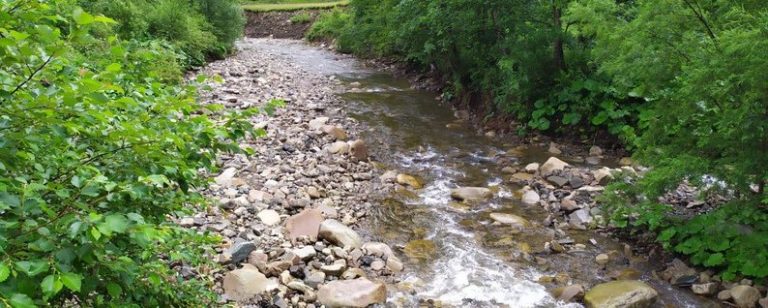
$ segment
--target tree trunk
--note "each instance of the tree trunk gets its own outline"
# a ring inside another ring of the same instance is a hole
[[[553,60],[555,72],[567,71],[567,69],[565,61],[562,34],[561,13],[561,8],[553,0],[552,6],[553,28],[555,30],[556,36],[553,47]]]

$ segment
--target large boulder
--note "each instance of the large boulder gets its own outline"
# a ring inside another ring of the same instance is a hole
[[[360,248],[362,244],[362,240],[358,233],[347,226],[336,220],[328,219],[320,224],[319,229],[319,237],[339,246],[343,247]]]
[[[386,287],[383,283],[377,282],[373,282],[364,278],[359,278],[352,280],[336,280],[320,286],[317,294],[318,302],[329,307],[366,307],[373,304],[382,303],[386,300]]]
[[[479,187],[462,187],[451,190],[451,197],[458,200],[471,202],[472,201],[481,201],[489,199],[493,197],[493,193],[489,188]]]
[[[756,306],[760,298],[760,293],[758,289],[754,287],[746,285],[738,285],[730,289],[732,299],[737,306],[741,308],[751,308]]]
[[[267,278],[266,276],[259,272],[257,268],[250,264],[246,264],[240,269],[234,270],[226,274],[223,279],[223,287],[225,296],[231,300],[242,301],[249,299],[256,295],[275,289],[278,287],[276,282]]]
[[[590,308],[637,308],[648,307],[656,301],[658,294],[652,287],[643,282],[635,280],[619,280],[597,285],[591,289],[585,294],[584,299],[585,304]]]
[[[294,240],[300,237],[305,236],[309,237],[312,240],[316,240],[320,226],[323,220],[322,212],[318,209],[305,209],[299,213],[288,218],[285,223],[285,228],[288,235],[291,240]]]
[[[556,171],[560,171],[565,169],[569,164],[555,157],[550,157],[545,163],[540,166],[539,170],[540,174],[545,176],[551,174]]]

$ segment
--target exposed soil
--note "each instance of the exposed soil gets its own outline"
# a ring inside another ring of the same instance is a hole
[[[266,37],[281,38],[300,39],[304,38],[304,34],[310,27],[315,18],[319,15],[320,10],[307,10],[308,11],[266,12],[246,12],[247,18],[247,23],[245,29],[245,36],[253,38]],[[312,17],[312,21],[303,23],[295,23],[291,22],[291,17],[305,12],[309,13]]]

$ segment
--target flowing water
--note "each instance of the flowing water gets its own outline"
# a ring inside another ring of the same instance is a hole
[[[436,101],[434,93],[411,89],[407,81],[360,66],[354,60],[296,42],[272,40],[248,40],[258,48],[276,50],[295,60],[298,69],[312,70],[337,77],[347,83],[356,82],[342,97],[348,104],[347,113],[368,128],[363,138],[373,150],[377,159],[388,168],[415,175],[423,179],[425,187],[418,190],[401,190],[382,198],[365,228],[368,237],[397,246],[405,246],[409,253],[400,255],[407,265],[400,284],[391,288],[389,305],[408,307],[429,304],[457,307],[581,307],[554,300],[548,291],[557,285],[552,280],[590,285],[608,280],[615,275],[635,276],[652,284],[660,293],[659,307],[715,307],[714,303],[676,289],[654,278],[651,272],[655,266],[639,258],[623,255],[621,244],[590,231],[568,231],[568,237],[587,246],[583,251],[552,255],[544,252],[543,243],[556,238],[554,231],[539,224],[548,214],[541,206],[524,206],[514,194],[521,187],[511,184],[501,171],[504,166],[523,166],[530,162],[543,162],[550,156],[543,148],[523,147],[484,137],[469,125],[456,118],[451,110]],[[469,206],[452,202],[449,190],[459,186],[491,187],[495,194],[493,200]],[[534,225],[522,231],[492,223],[488,215],[493,212],[511,213],[527,218]],[[626,265],[607,272],[595,263],[594,255],[616,250]],[[598,245],[589,244],[593,238]]]

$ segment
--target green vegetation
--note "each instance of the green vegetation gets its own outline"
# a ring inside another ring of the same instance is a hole
[[[304,11],[303,11],[299,13],[298,13],[290,18],[291,23],[298,24],[303,24],[311,22],[313,18],[312,14],[308,12]]]
[[[104,15],[118,21],[115,31],[119,36],[134,38],[161,40],[182,51],[183,59],[185,66],[194,65],[202,65],[206,60],[221,58],[232,50],[234,41],[241,36],[245,20],[241,9],[235,0],[192,0],[188,1],[168,0],[153,1],[149,0],[80,0],[80,5],[90,12]]]
[[[310,28],[305,35],[309,40],[314,41],[322,39],[331,39],[340,36],[342,31],[349,22],[351,16],[343,9],[336,8],[330,11],[321,13],[317,20]]]
[[[260,12],[277,11],[292,11],[316,9],[327,9],[341,6],[345,6],[349,4],[349,0],[342,0],[340,1],[280,1],[280,3],[264,3],[260,2],[243,4],[243,8],[248,11]]]
[[[239,9],[224,5],[225,1],[193,1],[186,8],[171,1],[90,1],[88,7],[114,18],[88,13],[70,1],[16,1],[0,2],[0,108],[0,300],[3,306],[23,307],[72,305],[76,306],[145,307],[198,307],[214,305],[211,282],[203,278],[184,279],[172,265],[182,264],[202,273],[210,261],[203,254],[217,242],[215,238],[176,227],[168,218],[184,212],[190,206],[203,204],[205,200],[197,192],[208,183],[201,170],[215,171],[215,156],[222,152],[241,152],[238,139],[259,135],[246,120],[256,109],[229,113],[218,105],[201,105],[196,102],[197,85],[205,81],[203,77],[189,84],[180,84],[183,65],[197,62],[198,51],[207,56],[228,49],[241,30],[239,21],[230,20]],[[200,38],[216,47],[202,46]]]
[[[433,69],[444,76],[447,86],[445,96],[493,115],[510,115],[517,121],[521,133],[533,130],[573,135],[587,141],[598,132],[608,132],[623,141],[640,162],[652,168],[644,177],[615,183],[603,198],[615,225],[659,232],[658,240],[670,249],[690,257],[693,263],[721,270],[727,279],[739,276],[768,277],[768,155],[768,116],[767,65],[763,55],[768,43],[768,1],[643,0],[639,1],[591,0],[520,1],[418,0],[352,0],[347,11],[323,14],[308,34],[309,39],[336,38],[339,50],[363,55],[396,57],[426,71]],[[715,195],[727,197],[723,205],[690,220],[675,216],[671,206],[658,203],[659,197],[686,181],[700,189],[703,198]],[[703,181],[714,178],[714,184]]]

